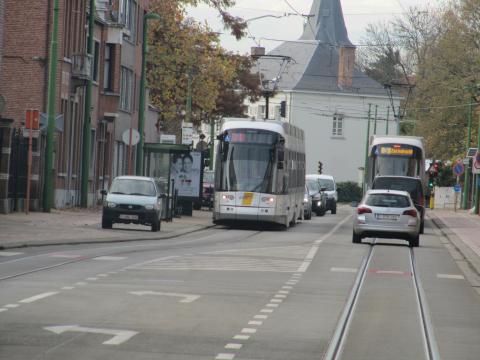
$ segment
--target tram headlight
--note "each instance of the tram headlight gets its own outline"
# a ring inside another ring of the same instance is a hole
[[[223,200],[232,201],[235,199],[234,195],[226,194],[225,193],[222,197]]]
[[[275,200],[275,198],[273,197],[263,197],[261,198],[262,202],[270,204],[273,204]]]

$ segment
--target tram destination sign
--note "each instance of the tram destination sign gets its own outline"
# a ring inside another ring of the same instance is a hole
[[[414,151],[413,147],[404,145],[396,144],[392,144],[394,145],[380,145],[379,148],[378,154],[381,156],[407,156],[409,157],[414,155]]]

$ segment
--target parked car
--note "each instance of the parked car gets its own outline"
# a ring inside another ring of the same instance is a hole
[[[312,198],[310,195],[307,185],[305,187],[304,202],[303,200],[304,210],[304,219],[306,220],[310,220],[312,217]]]
[[[403,239],[409,242],[410,247],[419,247],[420,216],[408,192],[404,191],[384,190],[368,190],[358,207],[354,219],[352,241],[354,243],[360,243],[363,237],[396,238]]]
[[[337,191],[336,184],[334,177],[330,175],[318,175],[319,182],[321,187],[325,188],[325,192],[327,195],[327,200],[326,209],[331,211],[331,214],[336,214],[337,210],[337,205],[338,195]]]
[[[421,221],[420,230],[420,234],[424,233],[425,204],[425,197],[424,188],[422,182],[419,178],[408,177],[402,176],[377,176],[374,180],[372,185],[372,189],[382,189],[395,190],[406,191],[408,192],[416,207],[420,214]]]
[[[322,188],[319,181],[318,175],[306,175],[306,184],[308,188],[310,195],[312,199],[312,211],[316,213],[318,216],[322,216],[326,214],[327,200],[327,195],[325,192],[326,188]]]
[[[203,174],[202,190],[200,199],[194,202],[194,209],[199,210],[204,206],[211,208],[213,207],[214,195],[214,171],[209,170],[205,170]]]
[[[164,197],[161,193],[158,185],[154,179],[149,177],[133,176],[119,176],[114,179],[109,191],[102,190],[102,194],[106,196],[103,207],[102,220],[102,228],[112,228],[113,223],[136,224],[151,226],[151,230],[155,232],[160,230],[161,226],[161,222],[162,200]]]

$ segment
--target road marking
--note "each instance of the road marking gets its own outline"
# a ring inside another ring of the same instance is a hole
[[[282,289],[286,289],[290,290],[294,288],[291,286],[282,286]]]
[[[225,353],[219,353],[216,357],[215,359],[218,360],[233,360],[235,358],[235,354]]]
[[[248,324],[249,325],[261,326],[263,323],[262,321],[249,321]]]
[[[95,281],[99,279],[96,277],[90,277],[85,280],[90,281]]]
[[[298,283],[295,281],[287,281],[286,284],[289,285],[295,285]]]
[[[262,320],[268,319],[268,315],[255,315],[254,318],[257,319],[264,319]]]
[[[19,301],[21,303],[26,303],[24,304],[32,303],[39,300],[52,296],[58,294],[58,292],[49,292],[45,293],[30,297]]]
[[[280,305],[278,304],[276,304],[270,303],[265,305],[268,307],[272,307],[276,308]]]
[[[327,239],[332,235],[345,223],[350,219],[351,215],[347,217],[339,223],[329,232],[323,236],[319,239],[315,241],[300,267],[298,268],[297,273],[305,273],[310,265],[316,254],[318,250],[321,243]]]
[[[356,268],[345,268],[337,267],[333,267],[329,270],[332,272],[336,272],[351,273],[357,273],[358,271],[358,269]]]
[[[412,273],[407,271],[403,271],[387,270],[371,269],[367,272],[375,274],[391,275],[410,276],[412,275]]]
[[[75,285],[83,286],[88,284],[84,282],[83,282],[77,282]]]
[[[8,304],[3,307],[7,308],[16,308],[20,306],[19,304]]]
[[[198,295],[187,294],[173,293],[161,292],[149,291],[134,291],[132,292],[128,292],[131,294],[140,296],[147,295],[164,296],[171,297],[179,297],[184,298],[178,302],[183,303],[191,303],[197,300],[202,296]]]
[[[287,290],[281,290],[277,292],[280,294],[288,294],[291,292]]]
[[[241,344],[234,343],[230,343],[225,346],[225,349],[230,349],[237,350],[241,349],[243,345]]]
[[[74,259],[81,258],[85,258],[85,257],[81,255],[71,254],[64,254],[58,253],[56,254],[50,254],[49,257],[57,258]]]
[[[61,288],[63,289],[61,290],[71,290],[76,288],[71,286],[66,286]]]
[[[126,259],[126,257],[107,256],[99,256],[101,257],[97,257],[93,258],[93,260],[108,261],[118,261]]]
[[[76,325],[67,325],[65,326],[58,326],[44,327],[45,330],[53,332],[56,334],[61,334],[65,332],[74,332],[89,333],[109,335],[113,335],[113,337],[106,341],[102,343],[108,345],[119,345],[127,341],[134,336],[138,334],[136,331],[122,330],[107,329],[93,328],[83,327]]]
[[[248,335],[244,335],[238,334],[234,336],[233,339],[238,340],[247,340],[251,337]]]
[[[0,256],[9,257],[20,255],[24,254],[22,253],[24,252],[14,252],[4,251],[0,251]]]
[[[281,303],[284,301],[281,299],[271,299],[270,302],[273,303]]]
[[[437,274],[437,278],[444,279],[454,279],[463,280],[465,279],[463,275],[445,274]]]
[[[119,272],[115,271],[111,271],[107,273],[111,274],[116,274]]]
[[[248,334],[255,334],[257,331],[257,329],[253,328],[243,328],[241,331],[241,333]]]
[[[296,273],[292,274],[292,277],[300,277],[304,274],[299,273]]]
[[[263,309],[259,312],[266,313],[273,313],[273,309]]]
[[[107,277],[110,275],[106,274],[99,274],[96,276],[101,277]]]
[[[0,312],[4,312],[9,310],[5,308],[0,308]]]
[[[282,298],[283,299],[287,297],[286,295],[282,294],[277,294],[273,297],[278,298]]]

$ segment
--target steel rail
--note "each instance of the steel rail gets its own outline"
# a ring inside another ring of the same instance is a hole
[[[339,358],[347,333],[349,327],[359,298],[360,292],[366,276],[369,264],[373,256],[374,250],[374,242],[370,247],[368,253],[363,260],[361,266],[351,290],[345,306],[339,320],[335,331],[329,344],[329,346],[322,359],[327,360],[335,360]]]

